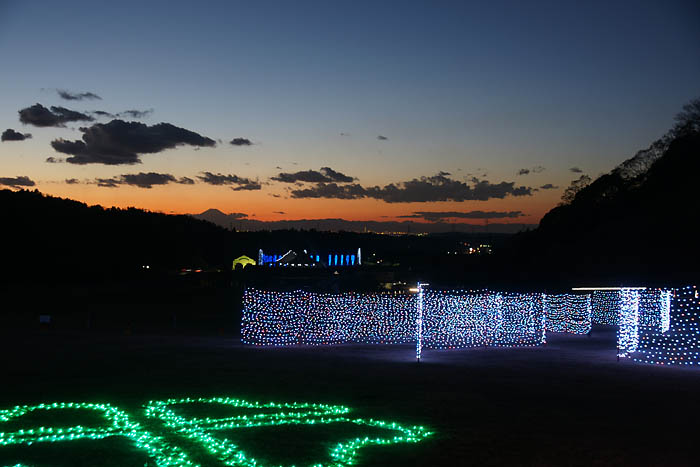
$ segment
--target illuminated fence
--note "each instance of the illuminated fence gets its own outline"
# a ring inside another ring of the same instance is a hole
[[[592,316],[592,323],[599,325],[619,325],[619,316],[620,304],[619,291],[594,290],[591,298]]]
[[[638,326],[652,327],[663,331],[668,329],[671,292],[667,289],[655,288],[640,289],[639,296],[639,307]],[[614,325],[620,325],[621,311],[623,305],[622,300],[622,294],[625,288],[613,291],[603,290],[594,291],[591,299],[593,324]]]
[[[425,291],[423,321],[423,347],[437,349],[482,346],[526,346],[539,345],[545,343],[545,329],[542,294],[521,294],[483,291],[479,292],[459,291]]]
[[[671,291],[665,289],[653,288],[642,291],[639,298],[639,325],[656,329],[661,332],[665,332],[669,330],[670,322],[670,311]]]
[[[243,300],[242,341],[247,344],[280,346],[300,344],[309,345],[322,345],[344,343],[383,343],[390,344],[415,342],[415,295],[384,293],[355,293],[325,294],[300,291],[287,292],[264,291],[253,289],[246,289]]]
[[[592,317],[591,294],[578,295],[572,294],[546,294],[544,297],[544,305],[546,320],[546,330],[552,332],[563,332],[577,334],[587,334],[591,329]]]
[[[413,294],[363,293],[322,294],[301,291],[289,292],[277,292],[248,289],[244,292],[242,326],[242,343],[264,346],[320,345],[347,343],[397,344],[417,342],[417,296]],[[458,348],[487,345],[504,346],[538,345],[545,342],[545,327],[542,294],[518,294],[494,292],[438,291],[426,291],[423,295],[422,348]]]
[[[688,286],[673,290],[673,295],[668,291],[660,297],[664,307],[667,300],[670,306],[669,326],[665,332],[662,323],[661,330],[657,332],[653,327],[641,330],[637,351],[632,356],[634,361],[664,365],[700,365],[700,296],[697,286]]]

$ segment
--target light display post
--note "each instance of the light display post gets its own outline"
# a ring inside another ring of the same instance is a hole
[[[416,309],[416,359],[419,364],[421,360],[423,333],[423,302],[424,296],[423,287],[429,284],[418,282],[416,287],[409,290],[412,292],[417,292]]]
[[[618,359],[621,357],[627,357],[631,353],[637,350],[639,335],[639,299],[640,291],[632,289],[623,289],[619,291],[620,297],[620,309],[618,335]]]

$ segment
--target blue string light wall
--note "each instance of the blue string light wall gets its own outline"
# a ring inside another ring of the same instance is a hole
[[[544,303],[546,319],[546,330],[550,332],[561,332],[577,334],[586,334],[591,331],[592,317],[591,294],[546,294],[544,297]]]
[[[619,320],[620,300],[619,291],[595,290],[592,294],[591,300],[592,314],[592,323],[598,325],[619,325]]]
[[[660,332],[652,328],[642,330],[637,352],[631,357],[636,361],[640,362],[664,365],[700,365],[700,295],[697,286],[686,286],[670,292],[668,297],[662,296],[664,303],[668,299],[670,303],[670,325],[667,331],[663,331],[663,321]]]
[[[423,347],[435,349],[462,348],[481,346],[530,346],[543,344],[546,340],[545,333],[545,324],[542,294],[526,294],[483,291],[436,291],[430,290],[425,292],[423,314]]]
[[[423,291],[422,296],[422,339],[418,340],[417,313],[418,295],[401,293],[358,293],[324,294],[300,291],[279,292],[248,289],[244,292],[242,326],[242,343],[261,346],[318,345],[345,343],[393,344],[418,342],[419,347],[440,349],[447,348],[459,348],[488,345],[503,346],[523,346],[538,345],[545,342],[545,321],[542,294],[523,294],[483,291]]]
[[[386,344],[413,343],[416,335],[415,312],[416,304],[414,295],[401,293],[348,293],[332,294],[314,293],[302,291],[286,292],[265,291],[254,289],[246,289],[243,299],[242,342],[246,344],[266,346],[311,345],[323,345],[343,343]]]
[[[639,305],[639,324],[640,326],[653,328],[661,332],[665,332],[669,330],[670,322],[670,305],[671,291],[659,288],[650,288],[640,292]]]

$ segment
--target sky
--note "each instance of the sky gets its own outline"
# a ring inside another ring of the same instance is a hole
[[[41,2],[0,0],[0,131],[6,132],[0,147],[0,187],[28,188],[101,206],[132,206],[168,213],[198,213],[212,208],[263,221],[335,218],[351,220],[399,220],[536,224],[559,200],[564,189],[582,174],[601,175],[663,135],[684,103],[700,95],[700,5],[692,1],[586,2],[425,2],[297,1],[267,2]]]

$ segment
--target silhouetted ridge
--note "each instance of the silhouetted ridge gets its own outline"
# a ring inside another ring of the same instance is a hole
[[[697,277],[699,258],[697,240],[700,236],[700,212],[696,206],[699,196],[697,175],[700,171],[700,131],[685,131],[678,134],[666,144],[659,140],[649,149],[638,154],[609,173],[601,176],[578,192],[571,203],[555,207],[543,217],[538,228],[531,232],[517,236],[509,253],[531,263],[533,268],[547,274],[557,274],[600,281],[606,278],[620,282],[641,281],[658,283]],[[531,253],[538,256],[537,262],[526,257]],[[660,157],[657,152],[665,145],[665,149]]]
[[[169,215],[132,208],[125,209],[90,206],[80,202],[44,195],[38,191],[20,191],[0,190],[0,213],[8,247],[4,257],[4,274],[30,271],[35,275],[60,277],[67,271],[107,271],[116,273],[136,270],[145,265],[162,268],[202,267],[219,265],[226,261],[230,248],[230,232],[209,222],[182,215]]]

